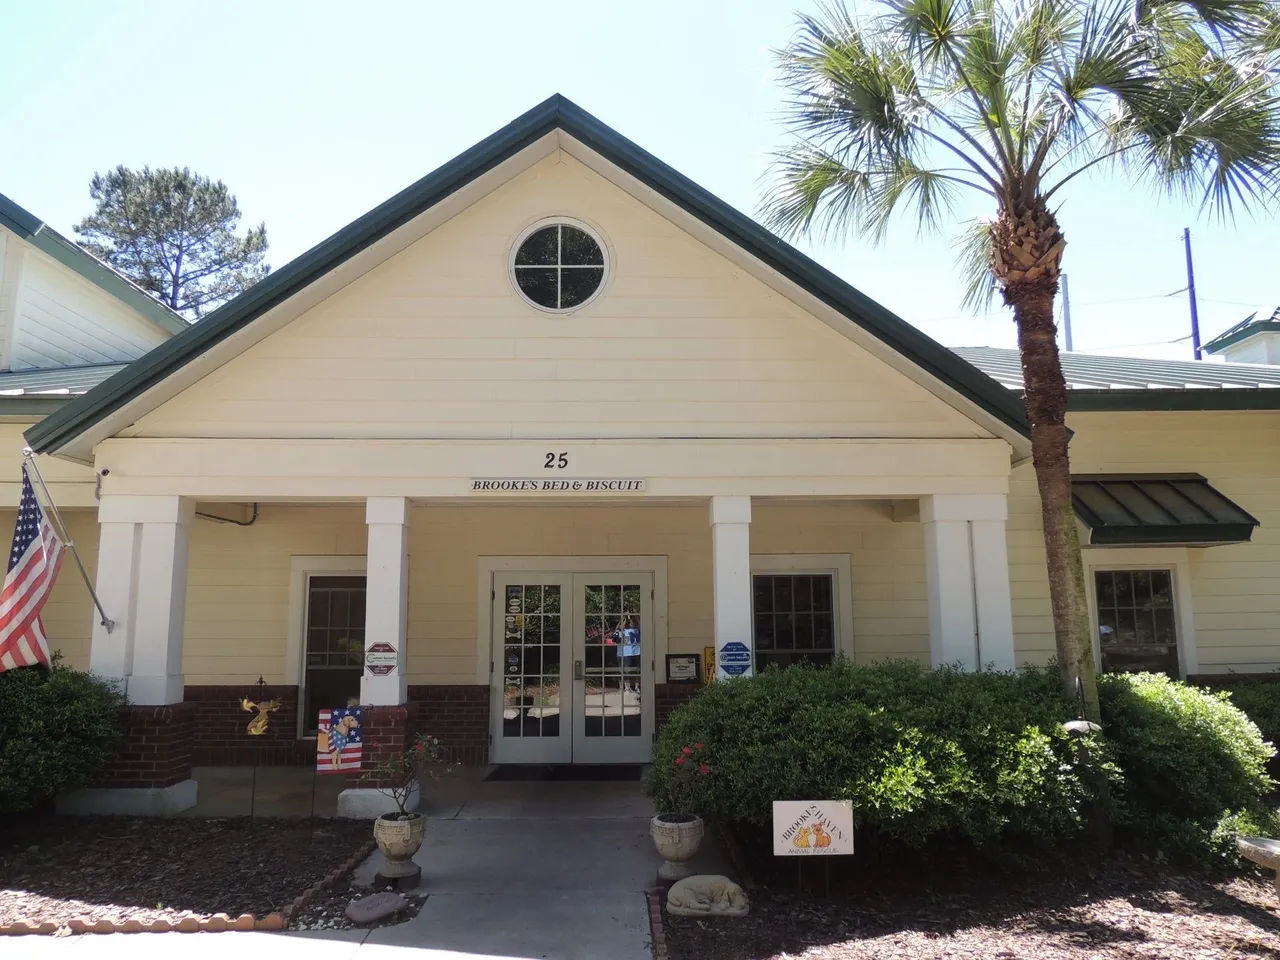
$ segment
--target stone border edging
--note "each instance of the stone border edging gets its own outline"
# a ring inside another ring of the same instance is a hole
[[[354,869],[376,849],[376,843],[369,839],[349,858],[295,898],[281,911],[274,911],[260,917],[245,913],[233,919],[227,913],[216,913],[209,917],[183,916],[175,920],[160,918],[149,921],[130,919],[115,921],[104,919],[93,921],[83,918],[73,918],[63,923],[49,921],[39,922],[21,919],[0,925],[0,935],[52,935],[65,927],[74,934],[103,933],[181,932],[185,933],[237,931],[280,931],[288,928],[302,909],[321,891],[331,886]]]
[[[651,938],[651,947],[653,960],[669,960],[669,953],[667,943],[662,904],[662,899],[666,891],[662,886],[656,886],[645,891],[648,908]]]

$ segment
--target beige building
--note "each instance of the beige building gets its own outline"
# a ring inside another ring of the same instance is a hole
[[[175,809],[193,803],[192,763],[309,762],[318,709],[357,701],[366,706],[366,750],[378,754],[420,729],[436,733],[467,762],[644,762],[665,712],[696,689],[706,662],[721,676],[802,660],[909,658],[976,669],[1045,662],[1053,647],[1039,513],[1013,351],[947,350],[570,103],[550,99],[319,245],[242,296],[99,382],[63,385],[74,397],[24,432],[96,582],[110,626],[102,623],[68,567],[47,610],[47,628],[69,661],[123,681],[131,702],[131,742],[109,787],[79,801],[119,809]],[[1189,677],[1280,668],[1280,442],[1280,366],[1141,361],[1067,355],[1076,492],[1103,667],[1153,667]],[[282,699],[265,747],[244,736],[244,695]],[[21,430],[35,419],[16,407],[9,421],[8,504],[16,503]],[[346,810],[367,809],[363,792],[350,790]]]

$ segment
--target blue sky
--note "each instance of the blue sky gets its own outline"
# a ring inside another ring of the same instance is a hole
[[[0,190],[64,233],[90,210],[88,179],[113,164],[188,165],[229,184],[249,222],[266,221],[273,265],[279,266],[553,92],[560,92],[738,208],[755,213],[770,152],[785,141],[772,51],[791,37],[801,0],[613,3],[590,0],[467,3],[292,0],[205,3],[50,1],[10,5],[5,13],[6,55],[0,63]],[[1164,296],[1186,285],[1180,230],[1191,225],[1204,339],[1280,297],[1274,278],[1280,226],[1272,214],[1221,224],[1185,205],[1116,179],[1079,180],[1062,209],[1076,350],[1190,359],[1189,325],[1186,295]],[[922,237],[905,221],[878,248],[853,235],[841,244],[801,244],[820,261],[946,345],[1014,345],[1012,322],[1003,310],[976,318],[959,307],[961,289],[949,236]]]

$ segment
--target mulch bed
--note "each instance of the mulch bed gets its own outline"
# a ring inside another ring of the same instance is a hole
[[[280,910],[352,858],[372,839],[368,821],[315,820],[314,831],[306,819],[228,819],[97,817],[52,817],[23,825],[23,831],[6,836],[0,844],[0,926],[20,919],[64,924],[73,919],[149,922],[219,914],[263,916]]]
[[[371,889],[346,881],[334,885],[331,889],[320,893],[298,912],[291,924],[291,929],[312,930],[347,929],[389,926],[404,922],[416,916],[427,899],[427,894],[402,893],[409,906],[397,914],[372,924],[353,924],[345,915],[346,908],[353,901],[370,895]]]
[[[1117,854],[1098,864],[1064,864],[1003,874],[988,870],[972,871],[963,884],[961,870],[930,883],[928,874],[917,873],[913,890],[892,867],[886,868],[885,889],[876,891],[872,882],[844,883],[831,900],[825,899],[820,870],[810,870],[816,890],[800,890],[777,875],[750,892],[751,912],[746,918],[710,920],[663,915],[671,960],[860,960],[896,958],[1006,958],[1010,960],[1090,960],[1097,958],[1141,958],[1145,960],[1196,960],[1212,958],[1280,958],[1280,908],[1272,882],[1254,876],[1227,878],[1191,873]]]

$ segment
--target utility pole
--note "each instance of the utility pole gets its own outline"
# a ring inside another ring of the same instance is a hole
[[[1193,270],[1190,234],[1189,228],[1184,228],[1183,235],[1187,277],[1187,289],[1189,297],[1191,324],[1191,331],[1194,359],[1201,360],[1202,354],[1194,276]]]
[[[1062,299],[1063,307],[1063,322],[1065,338],[1065,352],[1072,352],[1073,346],[1068,280],[1067,273],[1062,273],[1061,278]]]

